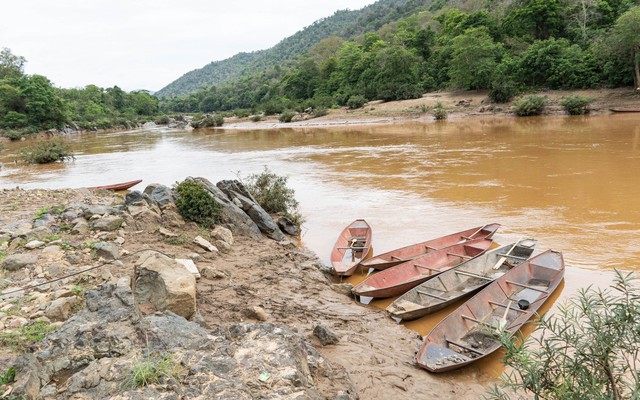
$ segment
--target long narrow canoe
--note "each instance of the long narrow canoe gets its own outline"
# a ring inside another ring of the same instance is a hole
[[[376,298],[385,298],[397,296],[430,279],[435,277],[441,273],[455,267],[465,261],[473,258],[485,252],[493,243],[491,239],[477,239],[457,244],[437,250],[414,259],[379,272],[366,279],[352,289],[353,293],[359,296],[364,296]]]
[[[418,243],[393,250],[362,261],[360,265],[364,267],[383,270],[413,259],[430,252],[462,242],[469,240],[487,238],[491,238],[500,227],[500,224],[492,223],[478,227]]]
[[[610,108],[611,113],[612,112],[619,113],[640,113],[640,107],[616,107],[614,108]]]
[[[564,261],[561,252],[549,250],[530,259],[502,276],[470,299],[444,319],[426,336],[417,356],[418,365],[432,372],[441,372],[456,369],[487,356],[502,347],[498,337],[504,332],[511,336],[526,322],[531,318],[556,289],[564,276]]]
[[[99,186],[93,187],[89,187],[86,189],[93,190],[108,190],[117,191],[126,190],[142,182],[142,180],[134,180],[136,181],[132,181],[120,183],[109,185]]]
[[[537,243],[535,239],[526,239],[488,251],[481,255],[439,275],[439,279],[433,279],[425,282],[402,295],[391,304],[386,309],[392,317],[407,320],[419,318],[444,308],[463,297],[468,296],[480,290],[511,269],[526,261],[532,254]]]
[[[343,230],[335,244],[331,254],[331,261],[335,274],[341,276],[351,276],[360,262],[367,255],[371,248],[372,232],[370,227],[364,219],[357,219]]]

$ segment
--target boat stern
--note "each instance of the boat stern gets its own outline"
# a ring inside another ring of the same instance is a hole
[[[468,357],[435,343],[426,343],[419,352],[417,358],[417,362],[419,366],[431,372],[443,372],[459,368],[471,362],[473,360]]]

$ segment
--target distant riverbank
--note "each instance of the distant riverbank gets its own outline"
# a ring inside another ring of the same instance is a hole
[[[342,108],[328,110],[327,115],[316,118],[309,118],[304,114],[299,114],[289,123],[280,122],[277,115],[265,117],[256,123],[249,118],[226,118],[222,129],[240,130],[325,127],[352,125],[376,125],[415,122],[425,123],[435,121],[432,110],[439,102],[447,112],[447,119],[455,120],[467,118],[481,118],[491,116],[515,116],[512,103],[521,96],[514,98],[511,102],[502,104],[492,103],[488,97],[488,91],[446,91],[428,93],[417,99],[390,102],[372,101],[361,108],[353,110]],[[593,102],[589,106],[590,114],[609,113],[612,107],[640,107],[640,95],[635,93],[632,88],[607,89],[570,91],[542,91],[531,94],[547,97],[549,104],[542,115],[558,115],[565,114],[564,108],[558,104],[561,99],[576,94],[592,98]]]

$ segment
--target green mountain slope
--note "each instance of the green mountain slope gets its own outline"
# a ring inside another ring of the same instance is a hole
[[[348,40],[366,32],[374,31],[386,24],[406,17],[427,6],[432,0],[381,0],[360,10],[346,10],[338,11],[331,16],[318,21],[289,37],[284,39],[272,48],[250,53],[240,53],[228,59],[213,62],[199,69],[188,72],[156,93],[157,97],[166,97],[179,96],[191,93],[201,88],[215,85],[239,78],[248,73],[254,73],[267,68],[293,60],[304,53],[320,41],[330,36],[338,36]]]

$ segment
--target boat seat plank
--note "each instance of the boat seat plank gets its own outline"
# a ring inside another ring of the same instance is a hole
[[[363,250],[367,248],[368,247],[347,246],[345,247],[336,247],[341,250],[346,249],[359,250]]]
[[[425,244],[425,248],[429,250],[437,250],[437,248],[426,245]]]
[[[496,255],[504,257],[513,258],[522,260],[526,260],[529,258],[525,257],[522,257],[509,254],[505,254],[497,253]]]
[[[460,343],[453,341],[449,339],[445,339],[447,343],[451,344],[471,352],[475,353],[479,355],[484,355],[484,353],[478,350]]]
[[[485,276],[477,274],[472,273],[467,271],[454,270],[455,273],[463,275],[477,278],[482,279],[489,281],[493,281],[494,280],[493,278],[489,278]]]
[[[465,259],[469,259],[474,258],[469,256],[459,254],[451,253],[447,253],[447,255],[458,257]]]
[[[448,299],[443,297],[432,294],[421,290],[417,290],[417,293],[421,295],[425,295],[431,297],[444,301],[448,300]]]
[[[507,307],[507,305],[506,305],[489,300],[488,302],[498,307],[504,308],[508,308]],[[508,307],[511,310],[521,313],[527,313],[527,311],[519,309],[519,308]]]
[[[548,294],[548,291],[543,289],[537,288],[529,285],[523,284],[516,282],[508,280],[505,280],[506,283],[521,287],[532,290],[547,294]]]
[[[441,271],[438,269],[434,268],[419,264],[418,265],[417,263],[413,265],[417,268],[428,269],[426,270]]]

